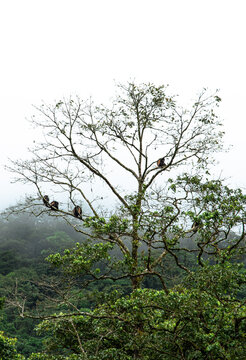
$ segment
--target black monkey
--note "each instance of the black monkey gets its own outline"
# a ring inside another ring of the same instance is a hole
[[[81,219],[82,217],[82,211],[81,207],[77,205],[77,206],[74,207],[73,211],[72,211],[74,216]]]
[[[158,158],[157,165],[159,167],[165,167],[166,165],[164,159],[165,158],[160,158],[159,160]]]
[[[43,198],[43,202],[46,207],[50,207],[49,200],[49,199],[48,195],[44,195]]]
[[[56,211],[57,210],[59,209],[59,203],[56,201],[52,201],[50,204],[51,209]]]

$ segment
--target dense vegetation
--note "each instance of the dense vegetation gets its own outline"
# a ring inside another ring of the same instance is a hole
[[[245,255],[240,255],[229,263],[207,265],[202,269],[197,269],[196,275],[186,277],[177,268],[173,258],[166,259],[163,265],[167,268],[169,278],[168,287],[173,290],[167,295],[161,291],[161,284],[152,277],[146,278],[142,289],[132,293],[130,283],[126,278],[119,281],[106,280],[88,283],[84,277],[70,287],[70,299],[76,297],[76,305],[82,312],[96,309],[94,318],[89,319],[76,317],[76,324],[80,323],[81,330],[89,334],[87,341],[93,345],[93,338],[98,336],[98,323],[97,314],[105,313],[110,314],[110,318],[102,319],[103,327],[108,334],[104,345],[98,354],[98,358],[110,358],[116,355],[108,355],[108,344],[117,342],[117,358],[127,359],[131,351],[140,352],[142,358],[151,351],[153,359],[162,359],[163,354],[172,353],[175,341],[185,354],[193,343],[199,350],[203,349],[205,355],[207,347],[220,355],[222,345],[217,339],[223,340],[225,350],[227,346],[236,359],[244,359],[245,347],[240,332],[244,333],[243,319],[246,312],[238,305],[246,300],[246,292],[245,275],[246,259]],[[81,237],[63,222],[47,218],[42,221],[22,215],[11,218],[8,222],[1,220],[0,259],[0,283],[1,293],[5,298],[5,306],[2,312],[0,325],[2,346],[1,359],[21,359],[21,354],[28,358],[33,353],[41,352],[46,348],[56,352],[55,359],[67,349],[73,348],[71,336],[67,337],[69,323],[63,318],[55,320],[55,329],[48,319],[40,324],[40,319],[20,317],[21,309],[16,308],[17,292],[20,299],[26,298],[25,311],[31,312],[34,317],[42,312],[53,314],[53,311],[68,311],[68,306],[52,304],[50,296],[55,300],[60,299],[56,288],[46,287],[56,284],[61,275],[44,260],[49,255],[61,251],[61,255],[66,248],[72,248],[81,241]],[[196,269],[196,256],[182,254],[180,258],[185,266]],[[179,322],[184,322],[184,318],[187,324],[178,333],[172,332]],[[95,265],[103,271],[105,265],[102,261]],[[170,320],[170,314],[176,314],[176,320]],[[39,359],[40,355],[32,355],[31,359]],[[111,252],[120,261],[120,254]],[[119,310],[123,319],[117,319]],[[38,333],[35,328],[44,331]],[[125,350],[130,346],[132,350]],[[134,344],[130,345],[134,338]]]
[[[38,285],[39,281],[46,276],[51,276],[52,272],[45,261],[45,257],[52,252],[64,249],[73,245],[78,237],[71,229],[60,222],[52,221],[48,219],[44,222],[25,216],[16,216],[7,221],[2,219],[0,224],[1,228],[0,241],[0,283],[1,295],[6,297],[5,305],[0,324],[0,329],[10,336],[18,338],[17,345],[17,350],[24,354],[29,354],[42,348],[42,338],[37,335],[34,330],[35,326],[38,322],[32,319],[28,319],[20,318],[18,309],[15,306],[11,306],[16,291],[21,292],[27,299],[27,307],[31,309],[36,307],[37,302],[42,302],[44,298]]]

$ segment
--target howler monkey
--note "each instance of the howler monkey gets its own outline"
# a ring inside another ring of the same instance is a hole
[[[158,167],[162,167],[166,166],[164,158],[160,158],[159,160],[158,158],[157,165]]]
[[[50,207],[49,200],[49,199],[48,195],[44,195],[43,198],[43,202],[46,207]]]
[[[82,217],[82,211],[81,207],[77,205],[77,206],[74,207],[73,211],[72,211],[74,216],[81,219]]]
[[[51,209],[54,210],[58,210],[59,208],[59,203],[56,201],[52,201],[50,204]]]

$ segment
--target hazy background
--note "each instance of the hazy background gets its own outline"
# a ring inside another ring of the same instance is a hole
[[[232,150],[218,158],[217,174],[228,177],[233,185],[245,187],[245,139],[246,117],[245,113],[246,61],[245,42],[246,28],[244,0],[209,0],[205,1],[193,0],[130,0],[9,0],[0,2],[0,32],[1,36],[0,79],[0,164],[1,168],[0,209],[16,202],[24,192],[30,191],[20,185],[10,185],[10,175],[4,171],[3,165],[7,163],[8,158],[26,157],[27,153],[26,149],[33,141],[32,129],[26,120],[35,112],[31,104],[38,105],[43,101],[52,102],[66,96],[78,94],[85,98],[92,96],[100,102],[107,101],[114,93],[114,83],[134,79],[138,82],[153,82],[157,85],[168,84],[173,93],[179,94],[182,102],[186,102],[191,99],[205,86],[213,90],[219,88],[222,101],[219,112],[225,123],[226,142],[233,145]]]

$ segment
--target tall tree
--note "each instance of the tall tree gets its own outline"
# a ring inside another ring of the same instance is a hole
[[[212,180],[209,176],[209,167],[213,162],[213,155],[222,149],[223,132],[215,110],[221,100],[217,94],[210,94],[204,89],[189,110],[182,108],[164,86],[157,87],[152,84],[137,85],[131,83],[119,86],[119,92],[110,108],[77,98],[57,102],[53,106],[44,104],[37,109],[38,116],[33,117],[32,122],[43,131],[44,139],[31,150],[32,158],[25,161],[13,161],[9,169],[17,175],[17,181],[34,184],[38,196],[29,196],[23,204],[13,208],[11,212],[28,211],[37,216],[44,214],[63,217],[78,232],[87,237],[88,241],[49,257],[48,261],[63,271],[62,283],[50,285],[49,291],[60,295],[64,312],[57,314],[44,314],[44,321],[38,329],[51,332],[50,352],[55,354],[55,358],[68,359],[201,359],[230,359],[242,356],[245,349],[242,343],[245,320],[245,307],[237,295],[245,281],[245,272],[239,267],[230,265],[227,261],[243,251],[245,244],[245,210],[246,198],[240,189],[230,189],[220,180]],[[92,311],[86,311],[79,306],[80,289],[95,281],[130,279],[132,294],[124,298],[113,292],[106,302]],[[182,272],[189,278],[176,288],[172,275],[179,277]],[[24,317],[28,314],[16,294],[16,303]],[[153,284],[161,291],[141,289],[146,284]],[[48,359],[51,355],[32,355],[32,359]],[[109,211],[106,207],[108,195],[113,205]],[[62,203],[58,197],[61,192],[68,197]],[[78,282],[77,292],[73,285]],[[232,345],[227,341],[232,338]],[[177,269],[174,275],[174,264]]]
[[[229,204],[222,210],[218,210],[221,204],[216,202],[226,196],[228,202],[233,201],[234,195],[230,197],[229,190],[223,187],[221,182],[202,181],[201,174],[208,172],[208,167],[213,161],[213,154],[222,148],[222,135],[221,124],[214,111],[221,99],[216,94],[208,95],[205,88],[188,111],[177,105],[176,97],[168,95],[168,89],[163,86],[157,87],[152,84],[137,85],[133,83],[119,86],[120,92],[113,101],[111,107],[97,106],[91,101],[84,101],[78,98],[60,101],[53,105],[43,105],[37,109],[38,116],[32,118],[33,123],[44,132],[44,141],[37,143],[31,151],[32,159],[23,161],[14,161],[9,169],[17,175],[17,180],[32,184],[36,187],[38,196],[28,198],[25,204],[20,205],[19,210],[27,209],[36,215],[46,212],[53,216],[63,216],[75,229],[88,237],[102,240],[119,248],[125,261],[124,276],[131,278],[133,288],[139,288],[145,276],[157,276],[167,292],[165,280],[160,271],[160,263],[168,255],[174,258],[178,266],[187,271],[186,267],[179,262],[177,254],[183,246],[181,239],[189,238],[199,230],[200,238],[195,247],[185,250],[197,252],[200,264],[204,253],[223,245],[233,227],[243,223],[239,210],[231,209]],[[59,209],[43,196],[47,192],[52,193],[63,192],[67,194],[68,207],[59,205]],[[116,204],[110,213],[102,205],[110,193],[110,200]],[[224,224],[222,217],[238,212],[238,218],[233,222]],[[171,180],[170,174],[178,175],[186,168],[191,169],[192,175],[179,176],[178,180]],[[79,204],[82,209],[82,215],[75,221],[72,209]],[[139,257],[144,245],[145,257]],[[46,206],[41,207],[42,200]]]

